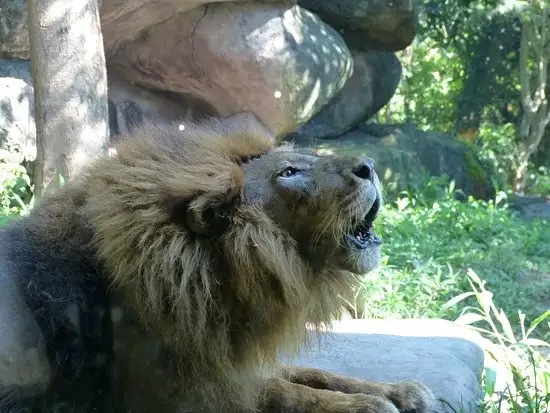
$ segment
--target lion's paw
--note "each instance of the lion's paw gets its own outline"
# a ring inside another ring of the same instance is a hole
[[[344,399],[341,401],[334,401],[330,407],[326,406],[322,411],[324,412],[339,413],[400,413],[393,403],[383,397],[361,394],[346,394]]]
[[[416,381],[406,381],[394,384],[390,390],[386,395],[393,403],[401,413],[427,413],[432,411],[435,403],[435,397],[429,388],[422,384]]]

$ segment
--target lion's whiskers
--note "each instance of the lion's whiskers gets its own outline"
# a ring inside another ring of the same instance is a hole
[[[312,245],[315,246],[320,242],[321,238],[327,231],[328,230],[333,227],[332,222],[338,217],[335,215],[330,215],[326,217],[325,217],[321,223],[317,228],[314,233],[312,237]]]

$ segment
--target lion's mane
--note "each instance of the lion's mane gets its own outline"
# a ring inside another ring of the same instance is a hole
[[[202,125],[186,125],[180,137],[161,126],[147,125],[123,143],[114,157],[97,160],[80,179],[86,193],[84,214],[92,229],[94,248],[105,268],[110,282],[122,292],[148,331],[160,336],[173,355],[174,366],[185,385],[214,397],[230,393],[234,394],[236,404],[254,406],[253,383],[260,367],[277,361],[281,349],[293,350],[304,341],[306,322],[320,325],[338,311],[338,296],[346,293],[354,279],[348,275],[314,274],[300,255],[294,240],[271,221],[259,205],[241,203],[245,177],[240,163],[274,149],[274,139],[259,123],[239,119],[230,123],[212,120]],[[182,222],[186,210],[205,210],[214,205],[226,209],[231,221],[216,235],[202,236],[191,231]]]

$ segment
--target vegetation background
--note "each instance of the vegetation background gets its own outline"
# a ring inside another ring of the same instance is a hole
[[[419,0],[419,31],[414,43],[398,55],[403,65],[403,75],[397,93],[371,123],[412,123],[425,130],[450,132],[474,148],[498,189],[495,199],[487,201],[472,199],[458,201],[452,180],[447,176],[427,177],[421,184],[398,193],[386,192],[387,204],[377,228],[384,241],[384,262],[377,271],[365,276],[362,284],[348,304],[355,317],[387,318],[436,317],[453,320],[479,330],[489,341],[487,353],[503,370],[487,367],[483,380],[485,399],[479,410],[483,412],[550,412],[550,260],[550,220],[520,218],[509,203],[519,194],[538,197],[550,209],[550,111],[549,103],[550,4],[549,0]],[[0,164],[0,225],[19,215],[27,215],[33,206],[33,183],[25,166],[10,161]]]

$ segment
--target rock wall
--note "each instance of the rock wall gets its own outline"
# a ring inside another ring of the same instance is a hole
[[[401,65],[392,52],[402,49],[412,42],[416,30],[416,13],[410,0],[338,0],[334,2],[307,0],[296,3],[293,1],[257,0],[257,1],[163,0],[161,3],[146,0],[102,0],[100,11],[108,69],[111,129],[115,133],[128,131],[144,118],[197,119],[214,114],[228,116],[242,111],[253,111],[280,138],[297,131],[300,136],[339,136],[370,117],[386,104],[394,93],[401,74]],[[1,74],[10,60],[29,60],[26,0],[0,0],[0,75],[8,89],[17,89],[26,75],[24,67],[8,76]],[[0,108],[0,125],[6,124],[7,110]],[[13,121],[24,123],[26,115]],[[25,87],[32,86],[25,80]]]
[[[361,128],[393,97],[401,76],[401,64],[393,52],[406,48],[415,37],[416,14],[410,0],[318,0],[278,1],[268,0],[242,1],[164,0],[160,3],[141,0],[103,0],[100,10],[108,71],[110,128],[114,141],[118,134],[127,132],[146,119],[191,120],[213,115],[229,116],[242,111],[252,111],[281,138],[309,144],[315,139],[336,138],[342,144],[349,141],[358,142],[375,158],[384,175],[391,175],[385,182],[389,189],[402,189],[417,181],[423,167],[434,175],[445,173],[456,179],[458,186],[468,194],[484,198],[493,196],[493,187],[472,151],[453,139],[410,131],[379,139]],[[0,148],[26,158],[35,151],[34,144],[35,137],[25,0],[0,0],[0,68]]]

